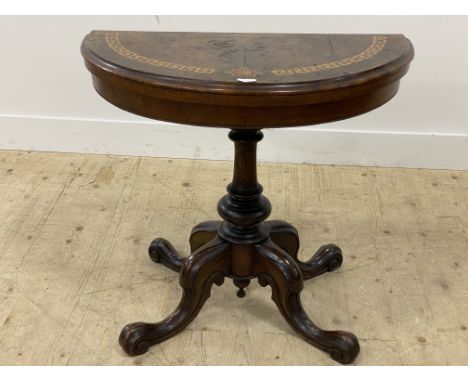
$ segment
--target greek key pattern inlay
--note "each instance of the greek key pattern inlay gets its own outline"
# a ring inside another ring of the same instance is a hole
[[[284,76],[298,74],[302,74],[306,73],[323,71],[341,67],[360,62],[368,59],[372,57],[381,51],[385,46],[387,42],[387,36],[374,36],[371,45],[367,49],[356,55],[351,57],[327,63],[315,65],[304,67],[300,67],[285,69],[278,69],[272,70],[272,74],[279,76]]]
[[[119,39],[118,32],[107,32],[105,35],[105,40],[109,48],[113,50],[116,53],[131,60],[137,61],[143,63],[158,67],[175,70],[190,72],[205,74],[210,74],[215,72],[215,69],[178,64],[147,57],[132,51],[123,45]]]
[[[384,48],[387,42],[387,36],[374,36],[371,45],[363,51],[351,57],[338,60],[332,62],[302,67],[298,67],[283,69],[275,69],[270,72],[277,76],[287,76],[297,74],[303,74],[328,70],[338,68],[366,60],[374,56]],[[105,39],[108,47],[118,54],[128,59],[158,67],[174,70],[204,74],[211,74],[217,71],[213,68],[201,67],[179,64],[161,60],[154,58],[150,58],[135,52],[125,47],[119,39],[118,32],[106,32]],[[231,70],[231,75],[240,75],[239,70],[248,68],[240,68]],[[249,75],[254,75],[254,73],[249,73]]]

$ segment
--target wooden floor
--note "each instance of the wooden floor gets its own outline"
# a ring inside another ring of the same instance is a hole
[[[233,284],[227,279],[223,286],[213,288],[212,295],[195,321],[181,334],[153,348],[145,355],[133,358],[126,356],[116,343],[121,327],[132,321],[158,321],[173,311],[180,296],[177,274],[159,264],[152,263],[147,255],[147,246],[154,237],[164,236],[187,255],[189,230],[200,221],[217,218],[216,205],[231,177],[231,162],[220,162],[52,153],[0,151],[0,365],[334,365],[329,357],[298,338],[285,322],[270,299],[270,290],[252,282],[244,299],[237,298]],[[344,264],[339,270],[305,282],[302,299],[309,316],[323,328],[353,331],[361,342],[361,353],[355,363],[359,365],[425,365],[468,364],[468,172],[302,165],[260,164],[258,177],[273,205],[272,218],[282,218],[297,226],[302,239],[301,258],[308,259],[321,244],[334,242],[343,248]]]

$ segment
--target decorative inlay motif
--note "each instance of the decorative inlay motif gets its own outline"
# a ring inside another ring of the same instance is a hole
[[[162,67],[168,69],[191,72],[206,74],[210,74],[215,72],[215,69],[211,68],[206,68],[173,63],[156,59],[154,58],[149,58],[140,54],[134,52],[124,46],[119,39],[118,32],[107,32],[105,35],[105,39],[107,44],[113,51],[122,56],[132,60],[148,64],[153,66]]]
[[[303,74],[328,70],[345,66],[363,61],[372,57],[378,53],[385,47],[387,40],[387,36],[373,36],[372,44],[367,49],[351,57],[338,60],[327,63],[320,64],[302,67],[296,67],[284,69],[275,69],[271,72],[277,76],[285,76],[297,74]],[[216,69],[204,67],[200,67],[174,63],[144,56],[125,47],[119,39],[118,32],[106,32],[105,36],[105,40],[109,48],[119,55],[128,59],[158,67],[174,70],[198,73],[203,74],[211,74],[217,71]],[[255,70],[244,67],[238,67],[225,72],[237,77],[255,77],[257,74]]]
[[[315,72],[337,68],[366,60],[375,55],[383,49],[386,44],[387,40],[387,36],[374,36],[372,44],[368,48],[362,52],[352,57],[339,60],[327,63],[316,65],[309,66],[305,67],[300,67],[285,69],[278,69],[272,70],[272,74],[279,76],[299,74],[302,74],[311,72]]]
[[[242,77],[253,77],[256,75],[256,71],[248,68],[246,67],[238,67],[240,68],[235,68],[226,73],[229,73],[233,75],[233,76]]]

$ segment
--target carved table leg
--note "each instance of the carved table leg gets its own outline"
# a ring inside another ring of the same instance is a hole
[[[203,245],[214,238],[217,234],[218,228],[222,222],[220,221],[206,221],[195,225],[191,231],[189,242],[190,242],[191,252],[194,252]]]
[[[297,263],[302,272],[304,279],[309,279],[317,276],[325,272],[330,272],[336,270],[341,266],[343,259],[341,249],[337,246],[333,244],[328,244],[321,247],[319,249],[308,261],[303,262],[298,259],[298,252],[300,243],[298,233],[294,226],[284,221],[278,220],[274,220],[266,222],[271,231],[270,236],[274,243],[287,252]]]
[[[312,322],[303,309],[300,299],[300,293],[303,287],[303,280],[300,268],[291,256],[290,256],[270,239],[255,246],[257,250],[256,262],[254,266],[254,270],[261,286],[270,285],[272,290],[272,299],[276,304],[283,316],[292,328],[308,342],[327,353],[335,360],[341,363],[346,364],[353,362],[360,351],[358,340],[352,333],[341,331],[326,331],[319,328]]]
[[[161,263],[167,267],[177,272],[181,272],[180,271],[185,260],[186,259],[180,256],[180,255],[170,242],[162,238],[158,238],[153,240],[148,250],[151,260],[157,263]]]
[[[196,316],[209,296],[212,284],[221,285],[229,271],[229,244],[217,237],[200,248],[188,257],[181,269],[179,282],[183,290],[181,301],[174,312],[161,322],[153,323],[136,322],[125,326],[120,334],[119,342],[123,349],[130,355],[137,355],[145,353],[150,346],[163,341],[175,335],[190,323]]]
[[[264,223],[269,227],[270,231],[270,237],[273,242],[284,250],[292,257],[296,260],[298,252],[300,243],[298,233],[295,227],[289,223],[285,221],[279,220],[271,220]]]
[[[185,260],[172,245],[170,242],[162,238],[157,238],[150,244],[149,251],[149,255],[152,260],[157,263],[161,263],[167,267],[177,272],[179,272]],[[196,225],[192,230],[190,236],[190,240],[191,254],[199,248],[214,238],[217,234],[218,227],[221,223],[221,221],[206,221]]]

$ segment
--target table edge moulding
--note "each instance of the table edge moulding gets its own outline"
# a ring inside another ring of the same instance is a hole
[[[261,82],[261,77],[254,83],[242,83],[237,80],[237,76],[226,74],[223,81],[210,81],[210,74],[197,74],[196,78],[190,78],[193,72],[165,68],[172,62],[142,55],[132,50],[122,55],[116,53],[109,47],[114,45],[109,42],[108,33],[121,38],[135,32],[94,31],[84,38],[81,49],[87,67],[93,75],[94,86],[100,95],[119,108],[150,118],[172,122],[204,126],[229,127],[240,129],[310,125],[344,119],[366,112],[382,105],[394,96],[398,89],[399,80],[407,71],[414,54],[411,43],[403,35],[355,35],[369,40],[367,49],[350,53],[342,58],[315,65],[305,60],[303,65],[289,70],[294,71],[289,75],[270,75],[278,82]],[[349,69],[369,63],[385,50],[392,48],[392,60],[373,66],[368,64],[364,71],[346,74]],[[332,73],[337,70],[344,72],[338,77],[331,77],[306,81],[307,76],[314,76]],[[375,37],[386,43],[381,50],[371,49]],[[178,32],[139,32],[151,35],[174,35]],[[139,102],[133,102],[128,96],[128,91],[139,95]],[[214,33],[187,33],[181,35],[214,36]],[[224,35],[236,37],[245,35],[237,33]],[[273,34],[257,34],[258,38]],[[304,34],[291,36],[321,36]],[[181,108],[185,109],[183,115],[178,112]],[[191,66],[186,68],[204,69]],[[155,56],[162,54],[156,51]]]

